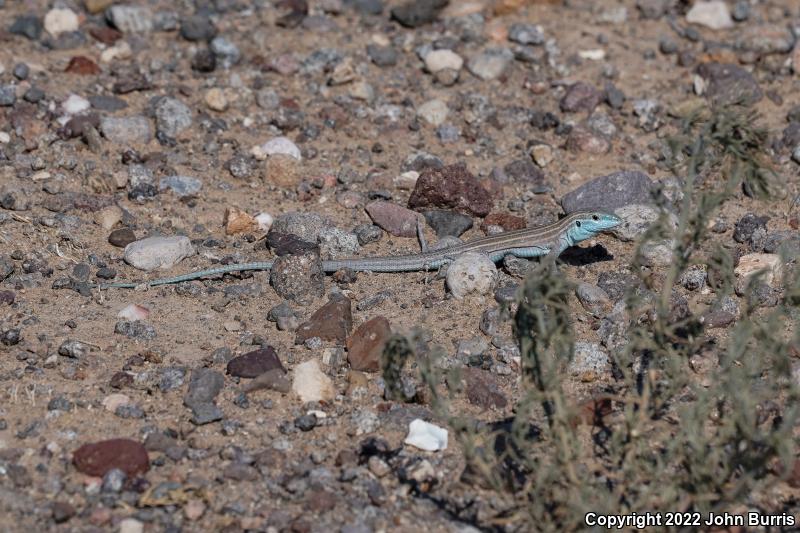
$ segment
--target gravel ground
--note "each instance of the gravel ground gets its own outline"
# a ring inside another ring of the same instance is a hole
[[[518,395],[519,349],[497,306],[511,299],[531,263],[509,260],[493,268],[476,258],[469,277],[431,273],[321,275],[319,259],[415,253],[418,219],[430,244],[556,221],[560,215],[591,206],[617,211],[627,223],[565,254],[562,274],[579,285],[571,302],[579,345],[568,372],[569,393],[579,402],[612,382],[605,323],[633,278],[628,263],[637,239],[654,219],[653,192],[673,193],[680,182],[664,163],[665,139],[689,111],[736,100],[759,112],[770,132],[769,155],[784,187],[774,204],[738,194],[715,222],[713,239],[737,253],[741,275],[774,262],[779,246],[800,254],[796,199],[800,182],[800,5],[790,0],[717,2],[714,10],[669,0],[536,2],[339,0],[30,1],[0,0],[0,513],[3,531],[343,531],[474,531],[497,511],[492,495],[458,479],[464,467],[458,444],[415,420],[445,428],[426,402],[419,381],[405,380],[408,403],[386,401],[378,357],[390,335],[421,328],[426,350],[441,350],[445,367],[464,367],[467,387],[455,406],[479,420],[494,421],[511,413]],[[93,288],[94,283],[140,281],[233,263],[278,257],[280,267],[143,290]],[[736,318],[738,298],[723,310],[708,310],[712,297],[703,269],[693,269],[677,285],[691,312],[713,321],[720,337]],[[653,247],[645,256],[656,275],[671,262],[668,247]],[[409,428],[431,433],[408,444]]]

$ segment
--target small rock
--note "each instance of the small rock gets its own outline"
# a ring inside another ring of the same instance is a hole
[[[58,524],[64,523],[70,520],[77,512],[73,506],[67,502],[60,501],[53,503],[51,510],[53,521]]]
[[[147,308],[140,305],[134,304],[130,304],[120,311],[116,316],[121,319],[130,321],[145,320],[149,317],[150,312]]]
[[[375,224],[392,235],[400,237],[412,237],[416,236],[417,222],[417,215],[415,212],[393,203],[382,200],[376,200],[366,205],[365,210]]]
[[[174,175],[161,178],[159,185],[159,190],[161,191],[170,190],[179,197],[190,197],[195,195],[202,189],[202,181],[197,178],[189,176]]]
[[[317,310],[308,321],[300,325],[296,333],[295,344],[302,344],[307,340],[315,337],[327,341],[333,341],[338,344],[343,345],[352,327],[352,320],[351,303],[349,298],[342,296],[332,297],[330,301]]]
[[[265,177],[267,181],[273,184],[286,189],[295,189],[304,177],[303,171],[303,167],[299,160],[292,156],[280,154],[276,154],[269,157],[266,162],[265,173]]]
[[[233,235],[241,233],[246,233],[254,231],[258,226],[257,219],[236,207],[231,206],[226,208],[223,220],[223,224],[227,235]]]
[[[195,254],[195,250],[189,238],[184,236],[173,236],[169,237],[151,237],[130,243],[125,248],[124,261],[137,269],[148,271],[159,269],[169,269],[185,258]]]
[[[409,426],[409,431],[404,443],[415,447],[422,450],[431,452],[445,450],[448,443],[448,432],[444,429],[420,419],[414,419]]]
[[[524,23],[513,23],[509,29],[508,36],[508,40],[524,45],[539,45],[544,43],[545,39],[542,27],[539,25]]]
[[[162,135],[172,139],[176,138],[179,134],[191,126],[193,121],[191,109],[185,104],[177,99],[169,97],[164,97],[159,100],[155,107],[155,114],[157,130]]]
[[[216,29],[211,21],[207,16],[199,15],[194,15],[185,17],[181,20],[180,29],[180,33],[183,38],[191,42],[208,41],[212,39],[216,34]]]
[[[270,271],[270,282],[278,295],[283,298],[295,301],[302,305],[308,305],[316,298],[320,297],[325,294],[324,279],[324,274],[318,252],[314,251],[307,251],[299,254],[287,255],[282,255],[276,258]]]
[[[297,160],[302,160],[301,150],[291,140],[286,137],[276,137],[257,147],[259,154],[254,154],[258,160],[260,154],[262,159],[266,157],[278,154],[292,157]]]
[[[775,282],[781,278],[783,270],[782,263],[780,256],[776,254],[753,253],[740,257],[738,266],[733,270],[737,280],[737,287],[743,288],[750,279],[757,273],[764,272],[760,279],[766,285],[772,286]],[[737,293],[744,292],[740,289]]]
[[[561,203],[564,211],[568,214],[581,210],[597,209],[612,211],[630,204],[648,204],[652,202],[651,193],[653,184],[648,176],[638,171],[619,171],[611,174],[593,179],[562,197]]]
[[[215,58],[215,65],[219,65],[222,69],[228,69],[239,63],[241,59],[241,52],[234,42],[223,36],[217,36],[211,40],[209,47]]]
[[[267,346],[258,350],[253,351],[233,359],[227,365],[227,373],[235,377],[254,378],[273,369],[277,369],[285,373],[283,366],[275,351],[271,346]]]
[[[454,211],[440,210],[433,210],[431,211],[425,211],[423,214],[429,226],[433,228],[438,238],[440,239],[446,236],[450,236],[459,237],[473,226],[473,222],[472,217]]]
[[[417,110],[417,115],[425,120],[429,124],[433,126],[440,126],[446,119],[449,111],[446,103],[438,99],[433,99],[422,104]]]
[[[445,49],[441,49],[439,50],[434,50],[425,55],[424,61],[426,69],[433,74],[446,69],[458,72],[463,66],[464,61],[460,56],[451,50]]]
[[[409,28],[416,28],[434,21],[441,10],[448,5],[448,0],[411,0],[401,5],[391,9],[391,17],[402,25]]]
[[[57,37],[63,33],[67,33],[77,31],[79,27],[79,18],[70,8],[55,8],[48,11],[44,18],[44,29],[54,37]]]
[[[398,58],[398,52],[393,46],[381,46],[374,44],[367,45],[367,53],[373,63],[380,67],[387,67],[396,65]]]
[[[436,169],[428,168],[423,171],[416,182],[415,187],[409,199],[409,207],[416,209],[431,207],[450,208],[470,213],[477,216],[486,216],[491,210],[493,202],[491,195],[466,168],[464,164],[457,164]]]
[[[734,24],[727,6],[726,2],[722,0],[712,0],[710,1],[698,1],[690,8],[686,15],[686,19],[688,23],[697,24],[716,30],[731,28]]]
[[[384,347],[391,334],[389,322],[385,317],[375,317],[358,327],[347,340],[348,361],[352,370],[367,372],[378,372],[380,365],[380,358]]]
[[[114,5],[109,8],[106,15],[114,27],[124,33],[148,33],[152,31],[154,27],[153,16],[149,8],[143,6],[125,5]]]
[[[603,101],[603,93],[591,85],[583,82],[577,82],[569,87],[559,104],[561,110],[565,112],[572,112],[585,111],[590,113]]]
[[[606,373],[609,365],[608,354],[602,350],[599,345],[582,342],[576,342],[573,357],[569,364],[569,370],[572,375],[578,377],[583,381],[594,381]]]
[[[493,290],[497,275],[497,268],[487,255],[475,252],[468,252],[462,254],[448,266],[446,279],[448,288],[455,298],[460,299],[470,294],[476,293],[480,295],[487,294]]]
[[[116,468],[123,472],[130,478],[147,472],[150,466],[147,452],[141,443],[128,439],[120,438],[102,441],[84,445],[77,449],[73,454],[73,463],[80,472],[91,476],[102,477],[110,470]]]
[[[106,139],[113,143],[121,145],[138,144],[145,144],[149,143],[152,137],[152,132],[149,120],[143,116],[132,116],[128,117],[102,117],[100,120],[100,131]]]
[[[582,126],[576,126],[570,132],[564,147],[573,152],[580,153],[585,153],[595,155],[600,155],[608,153],[611,148],[611,143],[605,136],[596,132],[589,128]]]
[[[129,228],[123,228],[112,231],[109,235],[108,241],[112,246],[123,248],[136,240],[136,234]]]
[[[507,406],[508,401],[503,393],[496,377],[490,372],[476,368],[468,367],[464,371],[467,398],[469,402],[485,409],[489,409],[496,408],[501,409]]]
[[[538,166],[543,168],[553,161],[554,155],[552,147],[546,144],[536,144],[531,149],[530,154],[533,160]]]
[[[211,88],[204,94],[204,100],[209,109],[221,112],[225,111],[228,107],[228,101],[223,90],[219,88]]]
[[[38,40],[42,33],[43,25],[40,19],[34,15],[23,15],[17,17],[9,28],[11,34],[24,36],[33,41]]]
[[[514,59],[514,55],[512,51],[506,48],[489,48],[471,57],[467,65],[468,70],[474,75],[482,80],[486,81],[496,79],[503,75],[505,71]]]
[[[320,370],[317,360],[311,360],[300,364],[295,367],[292,386],[292,390],[300,399],[304,403],[326,401],[331,401],[335,395],[335,391],[333,383],[329,377]]]
[[[577,297],[586,311],[590,312],[596,317],[601,317],[611,310],[612,303],[608,295],[604,290],[597,286],[582,282],[577,285],[575,292]]]
[[[114,393],[116,394],[111,394],[105,397],[102,402],[103,407],[108,411],[114,413],[120,407],[133,404],[130,397],[124,394],[118,393]]]
[[[753,105],[763,98],[763,92],[755,78],[748,71],[737,65],[716,63],[703,63],[697,67],[697,73],[708,83],[704,93],[708,99],[720,106],[739,104],[747,106]]]

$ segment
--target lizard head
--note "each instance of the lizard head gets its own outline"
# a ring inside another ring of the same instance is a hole
[[[619,217],[611,213],[599,211],[586,211],[584,212],[577,212],[568,216],[569,224],[567,231],[571,241],[575,244],[593,237],[599,233],[607,231],[619,225],[622,221]]]

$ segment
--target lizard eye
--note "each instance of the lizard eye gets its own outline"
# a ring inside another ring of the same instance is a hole
[[[592,218],[594,221],[598,221],[599,219],[598,215],[593,215]]]
[[[580,228],[581,226],[581,221],[576,221],[576,227]]]

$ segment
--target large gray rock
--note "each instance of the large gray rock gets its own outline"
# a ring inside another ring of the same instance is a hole
[[[596,178],[565,195],[561,201],[564,211],[568,214],[581,210],[594,209],[610,211],[632,204],[647,204],[652,202],[651,192],[653,184],[649,177],[640,171],[620,171],[608,175]]]

